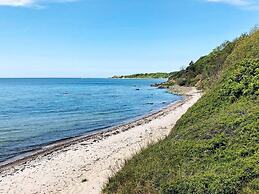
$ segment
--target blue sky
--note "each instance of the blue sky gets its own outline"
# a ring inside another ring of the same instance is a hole
[[[230,40],[249,30],[259,22],[259,0],[155,0],[0,0],[0,77],[106,77],[116,74],[126,74],[142,72],[173,71],[187,65],[190,60],[195,60],[202,55],[206,54],[215,47],[226,40]]]

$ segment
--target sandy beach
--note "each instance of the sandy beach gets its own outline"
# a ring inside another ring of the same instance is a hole
[[[32,156],[8,165],[4,166],[0,168],[0,193],[8,194],[15,193],[19,194],[48,193],[80,193],[84,194],[89,193],[93,194],[101,192],[103,186],[107,181],[110,176],[121,168],[125,160],[130,158],[142,148],[153,142],[155,142],[166,137],[170,132],[172,128],[180,117],[203,95],[193,88],[182,100],[172,104],[160,111],[149,115],[139,120],[98,133],[90,136],[77,138],[61,142],[51,146],[45,150],[36,153]]]

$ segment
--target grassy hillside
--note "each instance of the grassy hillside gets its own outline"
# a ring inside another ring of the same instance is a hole
[[[247,34],[243,34],[242,36],[238,38],[231,42],[229,41],[224,42],[223,44],[216,48],[209,54],[198,59],[195,63],[191,62],[187,68],[183,70],[177,72],[173,72],[169,78],[168,82],[161,85],[167,87],[175,84],[187,86],[195,86],[202,89],[206,89],[211,88],[211,85],[217,82],[223,70],[233,62],[235,63],[239,58],[243,58],[247,57],[248,58],[257,55],[252,52],[258,52],[255,47],[258,49],[258,45],[255,44],[259,42],[256,36],[257,35],[251,36]],[[258,30],[255,29],[252,33],[256,34]],[[247,48],[241,48],[245,46]],[[235,50],[235,52],[232,51]],[[245,52],[242,51],[245,50]]]
[[[206,94],[179,120],[169,136],[164,140],[144,150],[127,162],[121,171],[111,178],[104,190],[105,193],[259,193],[259,88],[259,31],[257,30],[248,35],[244,35],[233,42],[216,49],[210,54],[200,59],[185,70],[174,75],[171,79],[176,81],[185,77],[184,85],[198,85],[206,89]]]
[[[130,75],[118,76],[113,76],[113,78],[129,78],[144,79],[150,78],[155,79],[159,79],[164,78],[166,79],[170,77],[170,73],[167,73],[159,72],[157,73],[146,73],[134,74]]]
[[[176,72],[169,78],[169,82],[179,84],[177,85],[194,86],[201,88],[204,88],[212,83],[219,77],[220,73],[222,70],[224,62],[231,53],[236,44],[237,40],[232,42],[226,42],[212,51],[211,53],[207,55],[202,57],[195,62],[191,62],[188,67],[184,70],[177,72]]]

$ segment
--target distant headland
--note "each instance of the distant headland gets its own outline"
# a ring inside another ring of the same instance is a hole
[[[159,72],[155,73],[142,73],[127,75],[116,75],[111,78],[115,79],[166,79],[170,77],[171,75],[171,73]]]

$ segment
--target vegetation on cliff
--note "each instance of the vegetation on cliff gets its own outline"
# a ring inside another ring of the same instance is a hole
[[[208,55],[201,58],[196,63],[191,63],[189,67],[172,75],[169,79],[170,83],[176,83],[187,86],[196,86],[202,88],[206,91],[205,95],[191,108],[187,112],[177,123],[171,133],[166,139],[159,142],[142,151],[126,163],[122,170],[109,180],[109,182],[104,189],[104,193],[226,193],[259,193],[259,88],[259,30],[255,30],[249,34],[245,34],[232,42],[227,42],[214,50]]]
[[[217,83],[217,81],[220,77],[223,70],[225,70],[227,66],[233,65],[238,59],[245,58],[254,58],[258,57],[258,29],[256,28],[251,31],[251,34],[243,34],[238,38],[231,42],[227,41],[222,44],[207,55],[201,57],[195,62],[191,61],[187,68],[179,71],[170,73],[170,76],[167,82],[166,82],[157,86],[163,87],[167,87],[171,86],[175,84],[183,86],[195,86],[201,89],[205,90],[211,88],[213,84]]]

